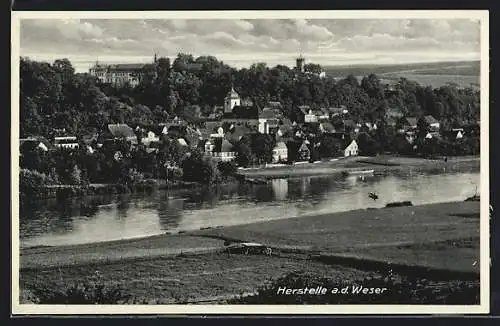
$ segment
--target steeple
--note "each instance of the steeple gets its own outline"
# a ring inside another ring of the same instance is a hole
[[[157,54],[155,51],[154,56],[154,63],[157,63]]]

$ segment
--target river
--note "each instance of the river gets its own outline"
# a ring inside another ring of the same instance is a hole
[[[184,230],[195,230],[205,227],[224,226],[291,217],[344,211],[374,207],[383,207],[389,202],[408,200],[415,205],[440,202],[461,201],[479,192],[480,175],[478,171],[455,173],[415,173],[401,172],[363,177],[347,176],[310,177],[272,180],[268,185],[231,184],[220,187],[216,190],[201,189],[171,192],[160,191],[149,194],[137,194],[106,196],[94,196],[82,198],[44,200],[23,205],[20,214],[20,247],[75,244],[141,237]],[[376,201],[368,197],[369,192],[375,192],[379,197]]]

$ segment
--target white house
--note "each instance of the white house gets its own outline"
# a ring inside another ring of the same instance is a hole
[[[152,131],[148,131],[147,134],[147,136],[142,138],[141,140],[143,144],[148,145],[152,142],[157,142],[159,141],[159,137],[153,132]]]
[[[304,122],[309,123],[313,123],[318,121],[318,118],[316,114],[311,110],[309,110],[304,116]]]
[[[211,156],[211,152],[212,154],[214,148],[214,144],[209,140],[208,139],[205,143],[204,147],[205,151],[206,154],[210,154]]]
[[[54,137],[54,146],[60,148],[65,148],[74,149],[79,147],[79,145],[75,136],[67,136],[65,137]]]
[[[275,113],[272,109],[268,108],[266,108],[262,110],[263,111],[259,114],[258,123],[259,123],[258,128],[259,132],[265,134],[269,134],[270,127],[273,127],[278,125],[278,121],[277,121]]]
[[[216,140],[213,144],[209,139],[205,144],[205,156],[211,157],[217,161],[225,161],[225,162],[234,160],[236,156],[236,152],[234,150],[234,146],[230,142],[225,139],[222,139],[218,147]]]
[[[277,163],[281,161],[287,161],[288,157],[288,149],[285,143],[283,142],[278,142],[274,148],[272,153],[273,157],[273,163]]]
[[[352,156],[357,156],[359,152],[359,150],[357,142],[354,140],[352,140],[350,144],[344,149],[344,155],[345,157]]]

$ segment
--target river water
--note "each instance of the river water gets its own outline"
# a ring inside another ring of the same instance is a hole
[[[225,185],[216,190],[194,189],[173,192],[161,191],[150,194],[141,194],[106,196],[96,196],[74,199],[53,199],[24,204],[20,212],[20,237],[21,247],[48,245],[58,245],[75,244],[141,237],[184,230],[195,230],[205,227],[227,226],[267,220],[376,207],[383,207],[389,202],[409,200],[415,205],[422,204],[455,201],[461,201],[479,192],[480,175],[478,171],[454,173],[436,173],[417,173],[401,172],[363,177],[347,176],[308,177],[289,179],[276,179],[266,185],[233,184]],[[374,192],[380,197],[375,201],[368,197],[369,192]]]

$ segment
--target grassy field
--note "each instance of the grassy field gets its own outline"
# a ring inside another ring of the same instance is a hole
[[[334,66],[325,66],[323,68],[327,74],[336,77],[345,77],[350,74],[358,76],[368,75],[372,73],[379,75],[400,73],[404,78],[404,73],[412,73],[416,74],[420,73],[427,74],[437,74],[474,76],[478,76],[480,71],[480,61],[458,61],[456,62],[442,62],[420,63],[399,64],[391,65],[356,65]]]
[[[471,87],[471,84],[479,87],[480,65],[480,61],[460,61],[456,62],[444,62],[418,63],[387,65],[361,65],[324,67],[327,74],[338,79],[343,78],[351,74],[357,77],[361,81],[362,77],[373,73],[377,75],[383,83],[391,83],[396,82],[401,78],[405,78],[409,80],[414,81],[424,86],[430,85],[433,87],[441,87],[451,82],[456,84],[460,87]]]
[[[20,275],[21,299],[26,300],[31,289],[44,285],[56,288],[64,284],[90,279],[98,270],[108,284],[119,285],[141,302],[184,302],[188,301],[207,302],[220,302],[242,293],[253,293],[263,284],[293,271],[304,271],[351,280],[361,279],[373,271],[346,265],[321,262],[311,258],[319,254],[402,264],[477,273],[474,263],[479,257],[479,202],[459,202],[407,207],[362,210],[308,217],[294,218],[215,229],[210,229],[176,235],[164,235],[141,239],[118,241],[107,243],[59,247],[41,247],[22,250]],[[224,239],[258,242],[265,244],[273,248],[273,256],[226,254],[221,253]]]

